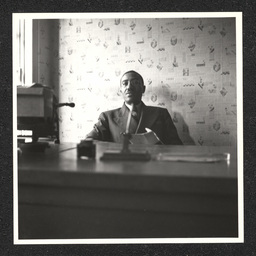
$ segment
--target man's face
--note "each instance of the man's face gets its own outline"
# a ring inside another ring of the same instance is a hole
[[[122,77],[120,86],[120,90],[123,96],[125,102],[130,105],[133,103],[135,105],[140,103],[142,95],[145,91],[145,87],[142,82],[140,78],[136,73],[130,72],[129,72]]]

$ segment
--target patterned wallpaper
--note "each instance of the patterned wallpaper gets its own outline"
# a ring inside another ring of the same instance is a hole
[[[99,115],[103,111],[122,106],[123,101],[119,91],[119,83],[121,75],[128,70],[135,70],[142,74],[146,87],[146,91],[143,100],[145,104],[167,108],[171,115],[184,144],[209,145],[236,145],[237,120],[236,103],[236,49],[235,18],[171,18],[140,19],[87,19],[40,20],[38,32],[40,44],[38,54],[39,69],[38,76],[39,82],[52,86],[55,90],[60,102],[75,102],[75,108],[64,107],[59,109],[60,133],[61,142],[79,142],[91,130]]]

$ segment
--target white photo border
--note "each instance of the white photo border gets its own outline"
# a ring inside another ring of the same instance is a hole
[[[121,244],[175,244],[198,243],[202,244],[207,243],[244,243],[244,189],[243,185],[244,181],[243,172],[244,174],[243,165],[243,58],[242,54],[243,50],[242,39],[242,12],[154,12],[132,13],[120,13],[122,12],[110,13],[97,12],[93,13],[13,13],[12,18],[13,25],[20,19],[26,19],[30,20],[37,19],[68,19],[73,18],[77,19],[118,18],[235,18],[236,24],[236,64],[237,76],[236,78],[237,84],[237,159],[238,163],[237,168],[238,190],[238,238],[151,238],[142,239],[140,238],[118,239],[35,239],[31,240],[27,239],[19,239],[18,234],[18,186],[17,141],[17,92],[16,85],[13,83],[13,219],[14,245],[37,244]],[[14,28],[13,29],[13,40],[12,44],[13,48],[13,70],[15,65],[15,52],[16,46]],[[14,73],[13,75],[13,82],[14,80]]]

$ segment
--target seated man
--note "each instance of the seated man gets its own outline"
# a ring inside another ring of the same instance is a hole
[[[145,128],[152,130],[163,144],[183,145],[179,137],[175,126],[167,109],[161,108],[159,107],[147,106],[141,101],[142,95],[145,91],[145,87],[143,79],[141,75],[134,71],[128,71],[121,77],[120,86],[120,92],[122,93],[124,100],[124,105],[120,108],[104,112],[100,114],[98,122],[94,126],[93,130],[85,137],[97,140],[121,143],[123,140],[123,134],[126,130],[127,121],[130,110],[133,109],[129,132],[132,134],[137,134],[146,132]]]

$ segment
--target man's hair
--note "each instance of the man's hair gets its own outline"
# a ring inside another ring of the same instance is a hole
[[[121,79],[122,81],[123,76],[129,73],[133,73],[137,75],[141,81],[143,86],[144,86],[144,81],[142,76],[137,72],[133,70],[131,70],[126,72],[122,75],[122,76],[120,80],[120,85],[121,83]]]

